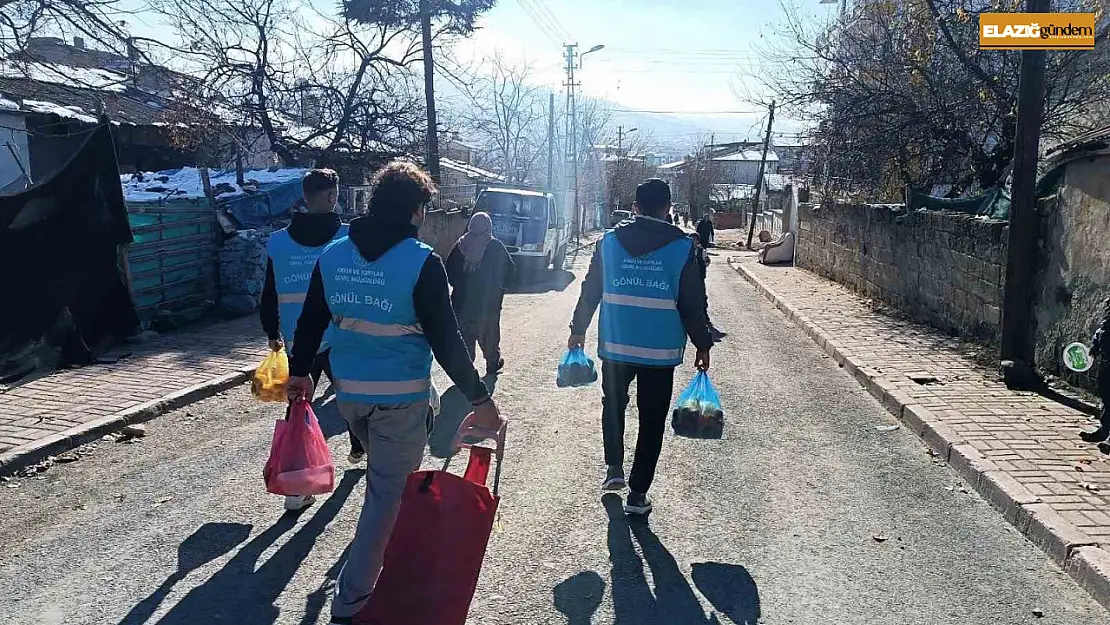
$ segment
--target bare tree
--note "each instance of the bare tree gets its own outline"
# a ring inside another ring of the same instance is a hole
[[[464,85],[465,100],[456,112],[465,132],[478,143],[482,153],[482,164],[503,174],[509,183],[522,183],[541,179],[539,163],[546,158],[547,127],[547,95],[532,82],[534,77],[530,64],[509,62],[499,50],[473,70],[471,81]]]
[[[860,2],[847,17],[828,23],[811,23],[795,8],[785,6],[787,18],[777,43],[763,50],[765,59],[776,69],[756,77],[792,117],[810,123],[811,174],[833,193],[888,199],[899,198],[905,185],[928,189],[940,183],[953,196],[1002,184],[1012,161],[1019,53],[978,49],[978,12],[1018,10],[1018,0],[917,0],[905,2]],[[1097,115],[1091,105],[1110,99],[1110,81],[1106,80],[1107,44],[1103,33],[1095,51],[1069,51],[1050,54],[1047,98],[1042,133],[1046,141],[1058,140],[1089,127]],[[1106,9],[1107,0],[1075,0],[1087,10]]]
[[[325,158],[342,148],[360,150],[383,145],[409,147],[416,137],[422,116],[407,89],[413,74],[407,68],[419,60],[419,35],[410,29],[358,24],[348,18],[319,12],[308,16],[287,0],[154,0],[156,7],[170,22],[188,53],[184,57],[197,74],[202,100],[227,121],[261,127],[276,154],[288,165],[297,162],[297,153],[310,148]]]

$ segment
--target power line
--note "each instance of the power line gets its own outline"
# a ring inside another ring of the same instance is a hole
[[[630,113],[657,114],[673,114],[696,115],[722,115],[726,114],[731,115],[759,115],[764,113],[761,111],[721,110],[719,111],[692,111],[670,110],[652,110],[630,109],[612,109],[613,112]]]
[[[557,31],[565,35],[568,41],[573,41],[574,39],[570,31],[566,29],[556,16],[546,4],[544,0],[528,0],[538,9],[541,15],[545,15],[552,24],[556,27]]]
[[[535,9],[529,4],[527,0],[519,0],[518,4],[537,28],[540,30],[543,35],[556,45],[560,45],[561,36],[554,32],[535,11]]]

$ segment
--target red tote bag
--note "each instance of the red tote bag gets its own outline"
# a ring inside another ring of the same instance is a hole
[[[489,538],[494,522],[499,498],[485,485],[491,463],[491,448],[473,446],[465,474],[461,477],[444,471],[422,471],[412,474],[407,482],[398,519],[386,550],[382,573],[368,603],[354,621],[361,625],[464,625],[476,587]],[[499,443],[499,452],[503,450],[503,437]]]

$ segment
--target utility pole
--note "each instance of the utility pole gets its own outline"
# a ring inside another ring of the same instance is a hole
[[[423,54],[425,89],[427,115],[426,162],[428,172],[437,184],[440,180],[439,156],[436,111],[434,89],[434,67],[431,28],[431,17],[430,0],[420,0],[420,8]]]
[[[555,117],[554,110],[555,96],[553,92],[549,95],[548,134],[547,141],[548,145],[547,160],[547,186],[549,191],[554,191],[554,186],[553,176],[554,168],[554,140]]]
[[[752,247],[756,215],[758,209],[759,209],[765,169],[774,118],[775,104],[773,100],[769,109],[769,115],[764,143],[763,142],[762,154],[757,177],[747,240],[747,247],[750,251]]]
[[[572,227],[576,236],[576,242],[580,242],[581,222],[578,206],[577,190],[578,186],[576,114],[576,84],[575,74],[577,59],[577,44],[565,44],[566,64],[565,70],[567,77],[566,84],[566,121],[567,125],[566,148],[566,158],[572,170],[573,208],[573,222]]]
[[[1033,389],[1044,384],[1035,371],[1035,326],[1031,305],[1033,299],[1032,286],[1039,226],[1035,194],[1040,128],[1043,112],[1045,88],[1045,50],[1023,50],[1020,70],[1014,155],[1012,201],[1008,234],[1007,266],[1001,322],[1001,352],[1003,379],[1010,389]],[[1026,13],[1047,13],[1051,11],[1051,0],[1026,0]]]
[[[622,161],[623,131],[623,126],[618,124],[618,150],[616,155],[617,159],[614,173],[613,188],[613,210],[620,209],[620,186],[622,183]]]

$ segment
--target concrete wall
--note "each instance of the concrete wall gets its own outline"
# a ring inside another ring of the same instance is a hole
[[[825,208],[803,203],[799,210],[799,237],[796,259],[797,265],[851,287],[864,295],[887,303],[915,318],[955,335],[996,345],[1000,337],[1000,322],[1004,274],[1006,227],[1005,222],[986,222],[972,217],[931,212],[906,213],[903,206],[873,205],[839,205]]]
[[[465,232],[469,217],[461,211],[432,210],[426,213],[425,220],[419,231],[420,239],[433,247],[438,254],[445,260],[457,240]]]
[[[1082,374],[1074,374],[1063,367],[1061,360],[1062,349],[1068,344],[1076,341],[1087,342],[1096,328],[1099,306],[1110,294],[1110,157],[1104,156],[1075,161],[1067,165],[1062,185],[1058,194],[1041,202],[1042,225],[1041,256],[1043,264],[1038,280],[1040,284],[1040,296],[1035,309],[1038,327],[1037,364],[1044,370],[1063,376],[1073,383],[1090,388],[1095,388],[1095,370]]]

